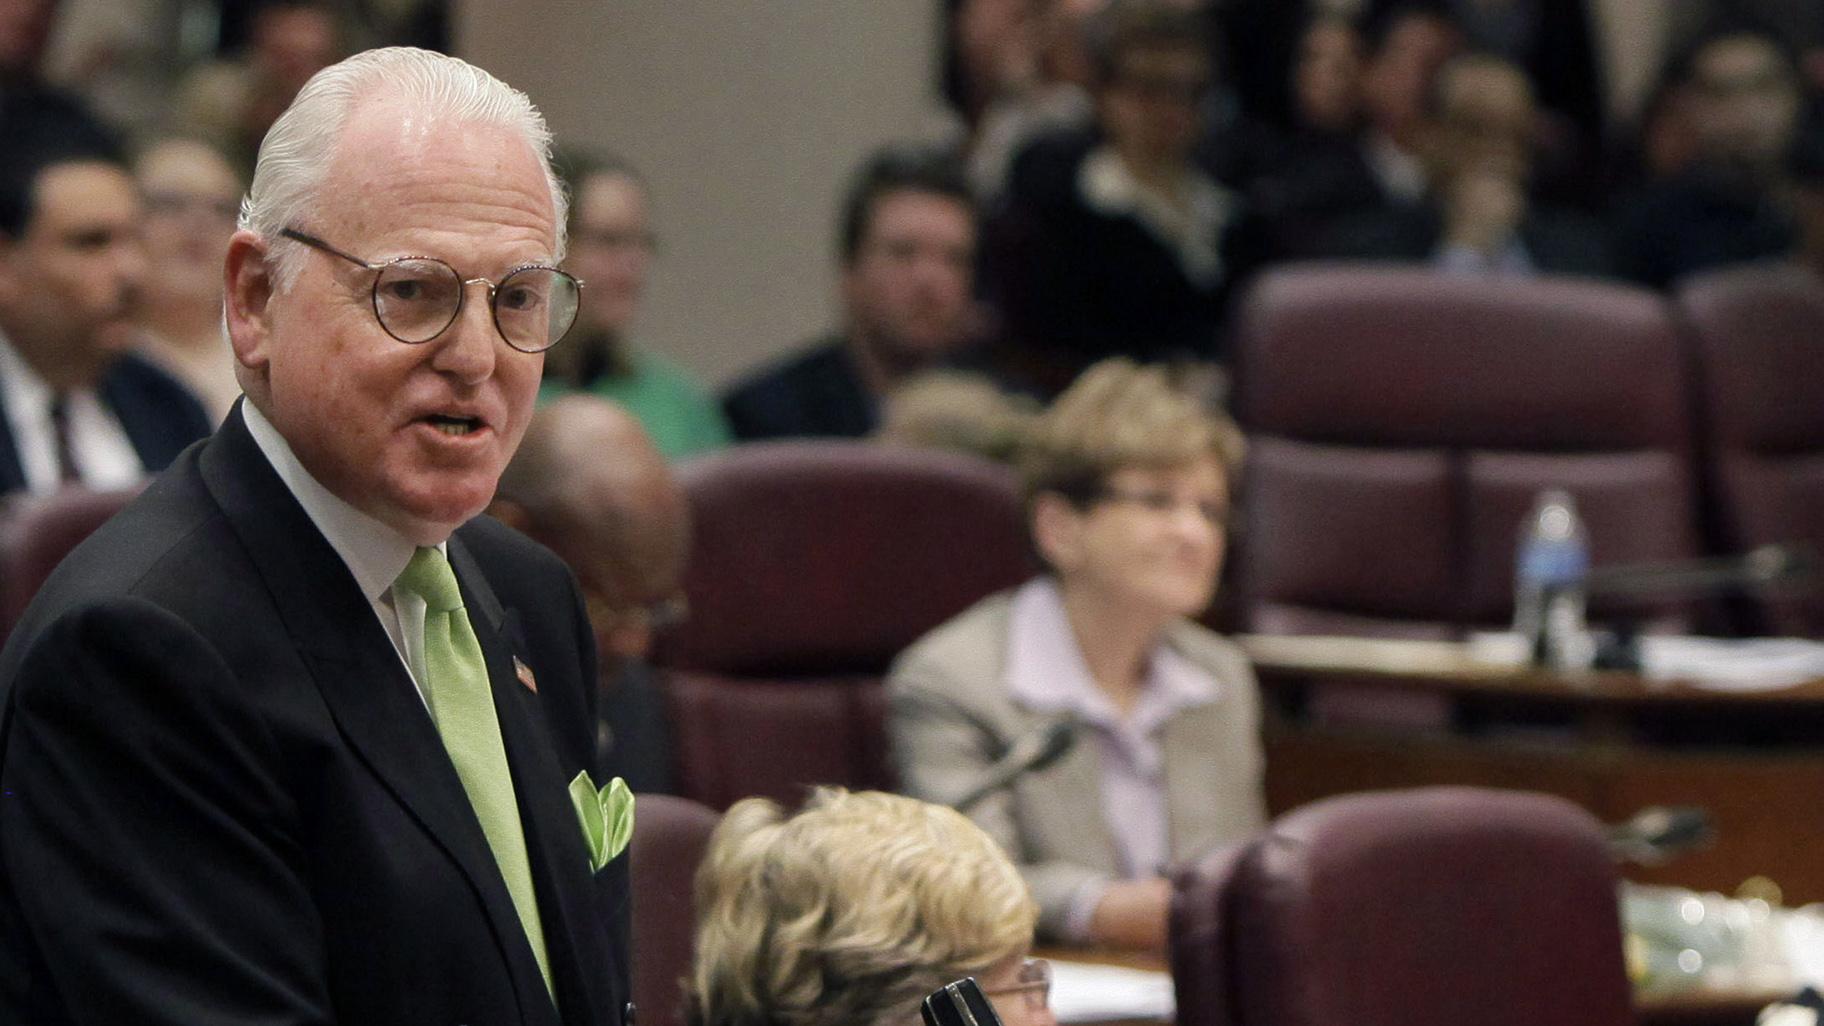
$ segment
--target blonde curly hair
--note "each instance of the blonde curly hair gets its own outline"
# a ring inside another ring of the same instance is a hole
[[[1038,912],[1013,864],[985,833],[955,810],[892,794],[819,788],[799,812],[789,815],[770,799],[747,798],[727,810],[696,876],[696,958],[691,985],[691,1020],[702,1026],[904,1026],[925,994],[963,976],[976,975],[1028,949]]]

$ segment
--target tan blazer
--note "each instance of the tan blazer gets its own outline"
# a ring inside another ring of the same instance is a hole
[[[938,802],[956,799],[998,759],[1015,738],[1048,722],[1053,714],[1026,709],[1010,698],[1004,677],[1010,620],[1011,592],[983,600],[919,641],[898,658],[889,675],[891,739],[902,785],[911,794]],[[1163,733],[1171,858],[1178,863],[1255,832],[1264,822],[1257,684],[1240,650],[1194,622],[1180,621],[1168,628],[1164,642],[1219,681],[1218,700],[1184,711],[1168,723]],[[1070,903],[1081,887],[1119,876],[1116,848],[1100,807],[1101,769],[1098,745],[1077,744],[1053,767],[1025,776],[1009,789],[983,800],[970,814],[1017,861],[1040,908],[1040,935],[1062,940]]]

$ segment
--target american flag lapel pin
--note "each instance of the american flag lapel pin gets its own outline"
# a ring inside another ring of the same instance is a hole
[[[516,676],[519,682],[535,695],[538,689],[535,676],[531,668],[516,656],[513,659]]]

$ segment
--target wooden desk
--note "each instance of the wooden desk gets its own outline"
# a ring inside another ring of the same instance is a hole
[[[1457,783],[1555,793],[1580,804],[1605,822],[1619,822],[1650,805],[1694,805],[1708,809],[1718,833],[1714,845],[1659,867],[1624,867],[1629,879],[1731,893],[1746,879],[1760,874],[1778,883],[1789,906],[1824,898],[1824,682],[1754,693],[1719,692],[1617,672],[1563,674],[1477,664],[1460,644],[1251,636],[1240,639],[1255,661],[1267,706],[1267,798],[1274,815],[1319,797],[1371,789]],[[1441,715],[1436,723],[1396,728],[1368,723],[1321,722],[1308,712],[1318,692],[1433,702]]]

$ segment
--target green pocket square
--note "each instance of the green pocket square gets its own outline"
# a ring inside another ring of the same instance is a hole
[[[634,824],[634,796],[622,778],[616,777],[598,791],[586,770],[579,773],[569,786],[569,792],[589,847],[592,871],[599,871],[625,849],[630,840]]]

